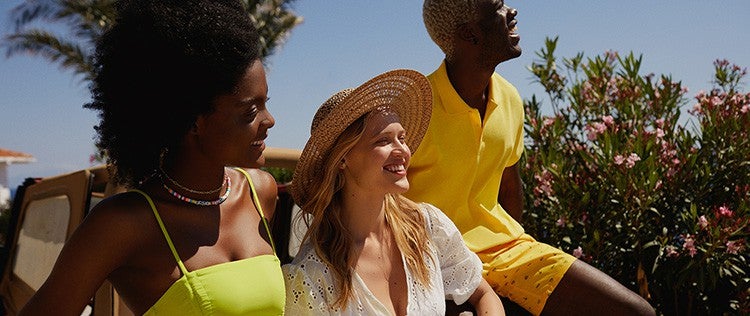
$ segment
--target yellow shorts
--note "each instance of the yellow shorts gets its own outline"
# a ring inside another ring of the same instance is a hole
[[[518,239],[508,243],[487,249],[477,254],[483,263],[484,267],[484,277],[497,293],[512,300],[533,314],[539,316],[547,299],[576,258],[559,249],[537,241],[528,234],[524,234]]]

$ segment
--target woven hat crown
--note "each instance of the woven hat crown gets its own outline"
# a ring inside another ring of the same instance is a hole
[[[416,150],[428,126],[432,107],[432,93],[427,78],[417,71],[404,69],[390,71],[377,76],[354,89],[349,88],[336,93],[324,102],[316,112],[311,125],[311,134],[296,166],[290,190],[297,205],[305,206],[316,189],[320,187],[325,167],[323,163],[327,158],[334,143],[342,132],[357,119],[377,108],[385,106],[397,113],[406,132],[406,143],[412,151]]]
[[[332,109],[339,105],[354,89],[353,88],[349,88],[343,90],[336,93],[324,102],[317,111],[313,119],[311,126],[311,136],[313,132],[318,126],[322,120],[326,118],[330,114]]]

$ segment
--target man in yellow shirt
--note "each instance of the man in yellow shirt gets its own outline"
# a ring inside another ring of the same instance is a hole
[[[513,86],[494,71],[497,64],[520,56],[519,37],[516,31],[516,10],[506,6],[502,0],[425,0],[423,16],[428,33],[445,54],[445,60],[437,70],[428,77],[433,90],[433,113],[428,130],[419,149],[413,155],[408,172],[411,189],[405,195],[415,201],[433,203],[450,217],[462,233],[466,244],[484,262],[484,276],[497,293],[515,302],[533,314],[588,315],[654,315],[654,310],[645,300],[602,272],[554,247],[536,241],[525,232],[519,223],[523,206],[522,184],[517,164],[523,152],[523,133],[524,111],[521,98]]]

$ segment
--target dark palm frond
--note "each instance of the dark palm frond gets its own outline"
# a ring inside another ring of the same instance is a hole
[[[25,53],[40,56],[53,63],[57,63],[63,68],[70,68],[78,75],[83,75],[84,82],[92,79],[93,62],[90,53],[96,40],[115,20],[115,0],[26,0],[11,10],[11,18],[15,24],[15,32],[0,40],[0,47],[6,48],[6,57],[19,53]],[[261,42],[261,57],[266,57],[274,53],[284,42],[292,29],[302,22],[302,18],[295,15],[290,9],[290,5],[295,0],[243,0],[246,9],[258,28]],[[68,37],[58,36],[49,31],[32,27],[38,27],[37,22],[52,24],[62,23],[68,27]]]
[[[256,25],[259,31],[261,43],[261,56],[264,58],[271,55],[275,52],[276,48],[281,46],[293,28],[302,23],[303,19],[292,12],[290,8],[294,1],[274,0],[245,0],[244,3],[248,12]]]
[[[6,37],[7,53],[8,56],[18,53],[24,53],[41,56],[49,61],[53,63],[59,63],[61,68],[73,70],[75,74],[83,76],[86,81],[91,80],[93,73],[93,68],[92,57],[87,53],[76,43],[62,39],[46,31],[34,29],[20,33],[13,34]]]
[[[21,53],[39,56],[66,69],[72,69],[74,74],[82,76],[83,81],[89,81],[92,77],[93,67],[93,60],[90,55],[95,39],[114,21],[115,15],[114,0],[26,0],[14,8],[11,12],[11,17],[16,25],[15,33],[7,35],[0,42],[0,46],[6,50],[6,57]],[[68,36],[64,36],[54,33],[50,30],[41,28],[45,24],[61,24],[67,25]]]
[[[37,20],[49,20],[59,8],[57,1],[41,0],[27,0],[13,8],[10,13],[11,18],[14,22],[16,31],[23,29],[28,24]]]
[[[98,37],[102,32],[114,22],[116,13],[114,7],[115,0],[64,0],[64,4],[56,15],[60,21],[66,21],[72,29],[73,34],[80,37],[91,39]]]
[[[273,28],[267,28],[268,31],[263,36],[266,41],[262,48],[262,56],[264,57],[269,56],[275,53],[276,48],[282,46],[285,42],[289,35],[289,31],[302,22],[302,18],[292,15],[286,15],[288,16],[278,17]]]
[[[115,13],[114,4],[116,0],[28,0],[15,7],[11,12],[11,18],[15,24],[16,32],[21,32],[30,24],[37,21],[43,21],[49,23],[64,23],[71,28],[70,33],[82,38],[88,38],[97,37],[107,27],[114,21]]]

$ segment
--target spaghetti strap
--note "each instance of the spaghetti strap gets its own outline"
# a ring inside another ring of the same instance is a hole
[[[183,275],[187,275],[188,272],[180,258],[168,233],[158,212],[153,201],[152,200],[149,195],[142,191],[137,189],[132,189],[131,191],[139,193],[145,197],[148,202],[157,221],[160,228],[161,229],[170,249]]]
[[[269,239],[273,250],[275,255],[276,251],[275,246],[271,232],[268,224],[264,216],[262,208],[255,188],[252,180],[248,172],[241,168],[235,166],[234,170],[235,169],[239,171],[244,174],[248,181],[251,190],[253,203],[254,203],[266,230]]]

